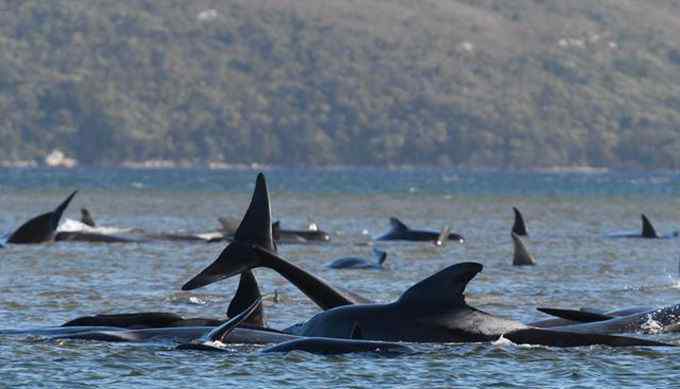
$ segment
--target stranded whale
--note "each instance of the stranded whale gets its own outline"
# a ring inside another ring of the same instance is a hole
[[[347,257],[339,258],[331,262],[328,266],[329,268],[338,269],[383,269],[383,264],[387,258],[387,254],[384,250],[373,249],[374,256],[374,260],[369,260],[358,257]]]
[[[680,232],[674,231],[668,234],[664,235],[659,235],[654,227],[645,214],[641,214],[641,219],[642,225],[640,233],[633,232],[631,233],[615,233],[607,235],[610,238],[633,238],[656,239],[669,239],[677,237],[680,235]]]
[[[376,240],[385,241],[392,241],[396,240],[407,241],[437,241],[439,237],[440,233],[434,231],[420,230],[414,230],[409,228],[405,224],[395,217],[391,217],[390,220],[391,230],[385,234],[377,238]],[[464,239],[460,234],[450,233],[447,239],[463,243]]]

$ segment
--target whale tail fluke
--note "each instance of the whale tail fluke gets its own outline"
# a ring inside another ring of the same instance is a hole
[[[263,258],[253,250],[254,245],[269,251],[276,252],[276,246],[272,237],[271,215],[269,197],[265,177],[260,172],[257,177],[255,188],[250,205],[233,238],[217,259],[210,265],[189,281],[183,285],[182,290],[192,290],[235,275],[260,265]]]
[[[463,293],[467,285],[483,268],[482,264],[471,262],[465,262],[450,266],[427,278],[414,285],[403,293],[397,302],[399,305],[408,305],[414,307],[432,306],[434,305],[446,308],[460,307],[465,305],[465,299]],[[448,291],[443,294],[442,291]]]
[[[535,328],[527,328],[513,331],[501,335],[516,344],[527,344],[557,347],[578,347],[596,345],[605,345],[613,347],[652,346],[659,346],[674,347],[674,345],[655,341],[630,337],[589,333],[580,333],[564,332],[555,330]]]
[[[239,313],[244,311],[255,301],[262,298],[257,281],[251,271],[246,271],[241,274],[239,284],[236,292],[230,303],[227,312],[227,317],[231,318],[236,317]],[[244,322],[260,327],[264,327],[264,316],[262,304],[260,304],[250,316]]]
[[[642,225],[642,237],[645,238],[655,239],[659,237],[655,229],[652,224],[646,216],[647,215],[643,214],[641,215]]]
[[[522,240],[514,231],[511,235],[512,235],[514,251],[513,260],[513,265],[515,266],[532,265],[537,264],[534,258],[529,252]]]
[[[514,214],[515,216],[514,223],[511,231],[519,236],[528,236],[523,216],[519,210],[515,207],[513,207]]]

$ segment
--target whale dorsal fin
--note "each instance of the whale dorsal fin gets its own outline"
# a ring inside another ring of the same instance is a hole
[[[221,325],[212,330],[207,334],[205,338],[209,341],[220,341],[226,336],[230,333],[253,313],[261,303],[261,298],[256,299],[251,305],[234,317],[230,319]]]
[[[513,207],[513,209],[515,216],[514,223],[512,228],[512,232],[520,236],[528,236],[524,219],[520,211],[515,207]]]
[[[413,286],[403,293],[397,302],[399,305],[408,305],[420,310],[430,307],[442,308],[451,307],[458,307],[465,304],[465,299],[463,293],[469,281],[473,279],[483,268],[482,264],[471,262],[465,262],[450,266],[423,280]]]
[[[406,225],[397,218],[392,216],[389,220],[391,226],[393,230],[398,231],[408,231],[409,229]]]
[[[227,317],[231,318],[236,316],[245,310],[255,301],[261,298],[261,294],[256,280],[252,272],[249,270],[242,273],[241,274],[237,290],[229,305],[227,312]],[[264,326],[264,321],[262,305],[260,304],[245,322],[262,327]]]
[[[645,238],[658,238],[657,232],[649,220],[646,216],[647,215],[642,214],[641,216],[642,222],[642,237]]]
[[[96,224],[90,213],[88,209],[84,208],[81,208],[81,222],[86,225],[90,227],[96,227]]]
[[[353,325],[350,337],[350,339],[355,339],[359,340],[364,339],[360,325],[356,322],[354,322]]]
[[[612,319],[614,317],[603,314],[592,312],[577,310],[562,309],[550,308],[537,308],[538,311],[545,313],[549,315],[568,320],[580,322],[584,323],[604,321]]]
[[[22,225],[9,236],[8,243],[39,243],[53,240],[57,228],[64,211],[78,191],[76,190],[70,195],[56,208],[51,212],[42,214],[31,219]]]
[[[382,266],[386,260],[387,258],[387,253],[384,251],[377,249],[373,249],[374,256],[377,257],[377,263]]]
[[[234,240],[239,242],[256,244],[269,250],[276,251],[272,235],[271,216],[269,196],[265,178],[263,173],[259,173],[257,177],[255,188],[249,207],[246,213],[234,235]]]
[[[513,241],[514,250],[513,261],[513,266],[530,265],[535,265],[536,263],[535,259],[529,252],[522,240],[515,232],[511,233]]]

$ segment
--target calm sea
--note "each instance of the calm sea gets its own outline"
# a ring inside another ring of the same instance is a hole
[[[467,287],[468,303],[488,312],[526,322],[543,317],[535,307],[589,307],[605,309],[645,305],[659,306],[680,303],[679,240],[606,239],[607,233],[640,229],[640,213],[647,214],[661,234],[680,229],[680,174],[667,172],[551,173],[417,169],[413,170],[353,169],[324,170],[274,169],[266,170],[274,217],[290,228],[302,228],[312,222],[333,235],[330,244],[282,246],[279,251],[293,262],[334,283],[377,301],[393,301],[412,284],[453,263],[478,260],[485,268]],[[417,345],[418,354],[393,358],[370,355],[319,356],[303,353],[260,355],[255,347],[234,346],[233,352],[222,354],[174,351],[171,344],[116,344],[80,341],[48,341],[38,336],[0,336],[0,387],[250,387],[491,387],[665,387],[676,385],[680,376],[680,352],[672,349],[591,347],[564,349],[496,344]],[[144,311],[173,311],[187,316],[222,317],[238,281],[226,280],[192,292],[181,292],[179,286],[216,258],[225,244],[161,242],[141,244],[58,243],[32,246],[10,246],[0,251],[0,329],[56,325],[84,314]],[[64,216],[77,219],[80,207],[87,207],[101,226],[139,227],[151,232],[197,232],[215,229],[217,216],[241,217],[249,201],[257,171],[81,169],[72,170],[0,169],[0,233],[8,232],[33,215],[52,209],[75,188],[81,190]],[[444,225],[465,236],[467,242],[438,248],[426,243],[375,243],[389,253],[385,271],[336,271],[325,267],[334,258],[351,255],[371,256],[371,238],[386,232],[391,215],[414,227],[439,230]],[[279,293],[279,301],[265,301],[269,325],[280,329],[312,315],[319,310],[284,279],[268,269],[255,271],[264,294]],[[529,268],[513,268],[510,232],[514,205],[524,212],[530,235],[527,244],[539,264]],[[680,335],[668,334],[645,337],[680,343]]]

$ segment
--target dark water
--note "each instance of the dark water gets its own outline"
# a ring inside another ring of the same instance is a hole
[[[433,170],[392,171],[373,169],[306,170],[274,169],[266,172],[272,197],[273,214],[287,226],[299,228],[312,221],[334,234],[331,245],[283,245],[281,252],[296,263],[338,285],[379,301],[391,301],[415,282],[448,265],[462,261],[480,261],[486,268],[468,285],[468,303],[487,311],[526,322],[540,317],[537,306],[614,308],[641,305],[659,306],[680,303],[679,239],[657,241],[604,239],[607,232],[639,229],[639,213],[646,212],[661,233],[680,229],[680,175],[672,172],[595,174]],[[565,350],[504,344],[416,345],[421,354],[387,359],[371,355],[319,356],[302,353],[259,355],[256,347],[235,346],[233,353],[223,354],[172,351],[172,344],[112,344],[76,341],[47,342],[41,337],[0,337],[0,387],[196,387],[201,386],[278,387],[282,386],[397,387],[593,387],[612,386],[657,387],[674,385],[680,375],[680,352],[672,349],[585,347]],[[149,310],[178,312],[187,316],[222,316],[238,280],[227,280],[193,292],[181,292],[179,287],[218,255],[224,244],[163,243],[144,244],[95,244],[61,243],[25,247],[11,246],[0,251],[0,329],[55,325],[79,315]],[[150,231],[203,231],[215,228],[217,216],[241,216],[247,206],[256,173],[249,171],[160,170],[0,170],[0,231],[8,231],[36,213],[54,208],[73,188],[81,190],[65,216],[77,219],[79,207],[88,207],[101,225],[140,227]],[[379,243],[389,254],[386,271],[338,271],[325,268],[326,262],[344,255],[370,255],[370,238],[386,231],[388,216],[398,216],[410,226],[438,229],[445,224],[466,237],[466,243],[438,249],[429,244]],[[280,302],[265,302],[270,325],[278,329],[313,315],[318,309],[272,270],[255,271],[264,293],[280,292]],[[527,242],[539,265],[531,268],[511,267],[512,246],[509,233],[514,205],[524,211],[531,237]],[[638,335],[680,343],[680,335]]]

